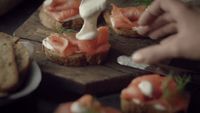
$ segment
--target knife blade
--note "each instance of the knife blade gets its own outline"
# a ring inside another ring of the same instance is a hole
[[[200,74],[197,72],[196,72],[189,70],[176,67],[172,66],[165,65],[161,64],[152,65],[144,64],[139,64],[134,62],[131,58],[131,57],[123,55],[121,57],[120,55],[117,59],[117,62],[118,64],[130,67],[141,70],[150,72],[155,73],[162,75],[178,75],[182,76],[189,75],[199,79],[200,81]],[[198,76],[199,74],[199,78]]]

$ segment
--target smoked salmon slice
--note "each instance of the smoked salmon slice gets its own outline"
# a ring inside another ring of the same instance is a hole
[[[53,0],[51,4],[50,5],[49,7],[48,5],[48,9],[51,11],[60,11],[70,9],[74,8],[72,9],[79,9],[80,4],[80,0]]]
[[[89,55],[91,55],[96,54],[96,50],[103,45],[108,45],[107,48],[104,48],[106,52],[108,49],[109,47],[110,49],[110,45],[108,39],[109,36],[108,27],[104,27],[106,26],[98,28],[98,34],[96,38],[92,40],[83,41],[79,41],[78,45],[81,50],[85,52]],[[99,49],[98,51],[100,51]]]
[[[85,55],[89,55],[90,56],[99,53],[106,52],[108,51],[110,47],[109,40],[108,41],[109,35],[108,28],[107,26],[103,26],[103,27],[98,28],[98,34],[96,38],[92,40],[77,40],[75,36],[76,36],[76,33],[65,34],[61,35],[57,34],[51,34],[53,35],[49,36],[50,38],[50,43],[53,47],[57,51],[63,56],[68,56],[72,55],[76,53],[85,53]]]
[[[69,10],[65,10],[60,12],[52,13],[52,16],[57,20],[61,22],[63,22],[67,19],[71,17],[75,16],[79,13],[78,10],[74,9],[67,9]]]
[[[56,50],[61,57],[69,56],[75,53],[78,49],[77,47],[70,43],[69,42],[66,38],[61,36],[58,34],[55,33],[51,35],[47,38],[49,38],[49,42],[52,47]]]
[[[114,25],[114,27],[120,29],[120,28],[131,29],[134,27],[138,26],[137,21],[142,13],[144,12],[145,8],[145,6],[138,6],[132,7],[120,8],[118,7],[114,4],[112,4],[111,19],[113,21]]]
[[[97,53],[98,52],[107,51],[110,47],[109,40],[108,42],[109,34],[109,30],[107,26],[101,26],[103,27],[99,27],[98,30],[98,34],[96,38],[91,40],[78,40],[75,38],[75,34],[74,37],[69,38],[70,42],[77,45],[80,50],[80,51],[84,52],[88,55],[93,55]]]
[[[44,6],[45,10],[53,17],[58,21],[60,22],[64,22],[70,18],[75,16],[79,15],[79,10],[80,2],[82,1],[78,0],[53,0],[50,5],[46,6]]]
[[[125,104],[128,102],[132,102],[138,105],[145,105],[155,107],[155,109],[166,110],[170,112],[170,113],[174,113],[180,110],[186,111],[188,107],[189,101],[189,95],[178,89],[178,84],[176,80],[175,82],[175,79],[171,77],[166,77],[155,74],[150,74],[152,75],[147,75],[138,77],[131,82],[128,86],[127,88],[123,89],[120,96],[123,101],[126,101],[126,103],[121,106],[126,106]],[[145,89],[141,89],[141,83],[143,83],[147,81],[150,83],[148,85],[147,83],[142,86]],[[150,96],[145,93],[146,91],[150,93],[153,96]],[[151,113],[150,111],[146,111],[147,113]],[[146,89],[145,90],[145,91],[142,90]]]

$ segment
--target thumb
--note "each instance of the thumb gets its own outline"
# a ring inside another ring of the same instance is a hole
[[[139,63],[151,64],[156,63],[165,59],[168,59],[176,57],[178,52],[177,53],[177,48],[171,43],[166,43],[162,44],[162,43],[158,45],[155,45],[148,47],[142,49],[135,52],[132,56],[133,61]]]

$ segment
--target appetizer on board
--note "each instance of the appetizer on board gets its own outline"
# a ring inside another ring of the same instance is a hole
[[[122,90],[120,98],[121,98],[121,107],[123,112],[126,113],[186,113],[189,103],[190,98],[188,92],[187,94],[184,90],[185,85],[189,82],[190,77],[183,77],[177,76],[173,78],[171,77],[164,77],[156,74],[152,74],[150,75],[146,75],[136,78],[130,83],[128,87]]]
[[[46,27],[55,31],[56,31],[62,27],[69,29],[80,30],[81,27],[83,23],[83,21],[80,16],[79,13],[79,8],[81,0],[45,0],[40,10],[39,14],[40,22]]]
[[[96,1],[92,0],[83,0],[80,6],[79,7],[81,19],[82,17],[84,21],[82,28],[77,34],[77,32],[73,32],[60,34],[54,33],[45,39],[43,41],[44,50],[46,55],[50,60],[59,64],[67,65],[72,66],[80,66],[90,64],[99,64],[103,62],[107,55],[111,46],[109,42],[109,30],[107,26],[102,26],[98,28],[97,27],[97,21],[98,17],[103,10],[105,9],[106,1],[107,0],[100,0]]]
[[[109,51],[110,47],[109,40],[108,42],[109,34],[108,27],[104,26],[98,28],[98,34],[95,39],[89,40],[80,40],[76,39],[76,33],[74,32],[60,34],[56,33],[51,34],[50,36],[43,40],[43,45],[46,56],[52,61],[59,64],[73,66],[80,66],[90,64],[99,64],[103,62],[103,61],[106,57]]]
[[[139,26],[138,25],[137,22],[140,16],[144,11],[146,7],[147,6],[142,5],[129,7],[125,7],[121,8],[114,4],[110,4],[112,5],[112,9],[110,10],[105,11],[104,16],[104,18],[106,22],[114,32],[120,35],[123,35],[129,37],[142,37],[136,32],[135,28]]]
[[[55,111],[55,113],[120,113],[119,111],[113,108],[104,106],[103,105],[102,106],[100,102],[90,95],[85,95],[81,97],[81,98],[74,102],[69,103],[65,103],[58,106],[58,107]]]

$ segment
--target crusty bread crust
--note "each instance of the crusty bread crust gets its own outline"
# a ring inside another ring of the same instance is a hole
[[[47,58],[53,62],[59,64],[69,66],[82,66],[90,64],[90,65],[101,64],[103,61],[104,63],[105,58],[106,58],[109,51],[104,52],[96,54],[91,56],[87,56],[83,53],[79,53],[66,57],[62,57],[58,56],[58,54],[56,52],[49,49],[43,46],[43,49]]]
[[[80,30],[82,26],[83,22],[83,21],[80,17],[75,19],[70,20],[63,23],[60,22],[56,20],[44,10],[44,8],[43,6],[40,10],[39,15],[39,17],[41,24],[48,28],[53,30],[56,31],[60,29],[62,27],[67,28],[65,29],[69,29]]]
[[[45,12],[43,7],[42,7],[39,13],[40,22],[43,23],[41,24],[48,28],[54,30],[56,30],[62,26],[62,24],[57,21]]]
[[[31,62],[29,53],[26,47],[25,48],[23,44],[19,42],[20,38],[16,37],[13,37],[7,34],[0,32],[1,37],[2,36],[0,40],[3,41],[1,40],[5,40],[11,42],[13,46],[15,57],[16,64],[18,69],[19,75],[22,75],[27,73],[29,67]]]
[[[115,32],[120,35],[126,36],[129,37],[143,37],[140,35],[135,31],[131,29],[132,30],[128,29],[120,29],[114,28],[111,22],[111,17],[110,19],[111,11],[112,10],[108,10],[104,12],[104,17],[105,21],[110,28]]]
[[[18,42],[14,45],[14,46],[16,58],[16,61],[18,69],[20,76],[27,74],[31,61],[30,63],[30,56],[27,49],[21,44]]]
[[[21,86],[23,86],[26,80],[29,76],[29,71],[31,62],[29,53],[27,49],[28,48],[23,47],[25,46],[19,42],[16,42],[14,46],[15,53],[15,57],[18,70],[20,77],[19,75],[19,80],[17,85],[16,87],[17,89],[13,91],[17,91],[16,90],[20,89]]]
[[[0,62],[0,92],[6,92],[11,90],[15,87],[18,82],[19,79],[17,67],[15,59],[15,55],[12,42],[8,40],[2,39],[0,42],[0,51],[1,55]]]
[[[18,42],[19,40],[19,38],[10,36],[10,35],[3,33],[0,32],[1,37],[0,40],[0,45],[3,43],[7,43],[5,44],[9,45],[9,49],[7,46],[6,53],[4,53],[1,51],[3,57],[7,57],[7,59],[13,58],[12,61],[7,60],[7,62],[9,62],[11,63],[11,67],[9,67],[5,66],[5,64],[1,64],[4,62],[2,62],[4,58],[1,57],[0,60],[1,61],[0,65],[4,65],[4,66],[5,67],[0,69],[1,70],[0,77],[0,97],[5,96],[18,90],[24,81],[24,78],[28,76],[27,73],[28,73],[29,67],[31,62],[30,61],[30,57],[28,51],[22,44]],[[7,69],[7,74],[4,76],[2,72],[5,72]],[[2,83],[2,77],[4,77],[4,81]],[[7,82],[9,82],[9,86],[8,84]],[[1,48],[2,50],[2,45]],[[4,85],[7,84],[6,86]],[[27,76],[25,76],[26,74]]]

